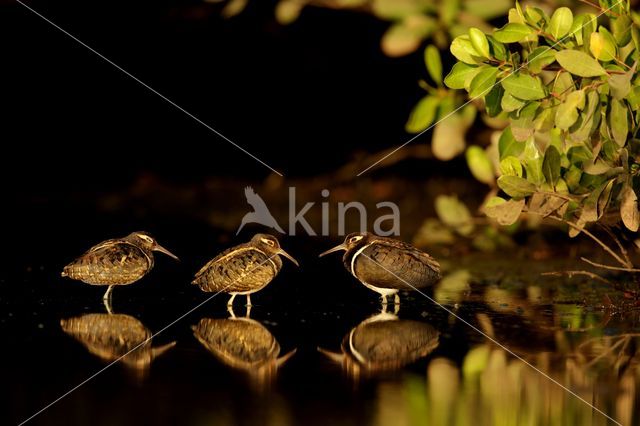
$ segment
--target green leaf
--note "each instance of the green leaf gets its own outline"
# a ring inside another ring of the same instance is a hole
[[[535,27],[540,27],[545,25],[548,20],[548,18],[544,12],[544,11],[537,7],[527,6],[525,10],[525,17],[527,22],[531,25]]]
[[[566,70],[572,74],[582,77],[594,77],[604,75],[606,75],[606,72],[602,66],[592,57],[583,52],[576,50],[562,50],[556,53],[556,61]]]
[[[442,85],[442,64],[440,54],[438,49],[433,45],[429,45],[425,50],[425,62],[427,70],[432,80],[439,85]]]
[[[505,91],[502,97],[501,102],[501,107],[503,111],[508,112],[516,111],[524,106],[526,102],[513,97],[510,93]]]
[[[611,19],[611,29],[614,37],[617,43],[620,47],[626,46],[631,40],[632,35],[630,30],[634,26],[630,18],[626,15],[621,15]]]
[[[553,146],[548,146],[545,152],[542,169],[546,182],[551,185],[555,188],[555,186],[560,177],[561,167],[561,158],[560,154],[557,149]]]
[[[598,32],[591,33],[589,47],[590,51],[595,58],[601,61],[606,62],[613,60],[617,55],[615,41],[612,36],[608,33],[606,29],[601,27]]]
[[[468,235],[473,232],[474,226],[471,215],[467,207],[454,196],[439,195],[435,201],[435,209],[438,216],[443,223],[454,229],[460,234],[464,236]]]
[[[568,202],[562,198],[553,195],[536,192],[536,193],[532,195],[529,205],[529,211],[533,213],[537,214],[543,217],[546,217],[552,213],[560,208]]]
[[[432,140],[432,150],[436,158],[443,161],[450,160],[465,150],[465,140],[464,135],[466,128],[463,123],[460,114],[454,113],[435,125]]]
[[[540,185],[544,183],[545,179],[542,168],[543,164],[543,158],[535,143],[534,137],[530,137],[525,143],[524,158],[524,162],[526,173],[526,179],[536,185]]]
[[[450,51],[458,60],[468,64],[478,64],[481,60],[479,53],[476,51],[471,42],[468,35],[463,35],[455,38],[452,42],[450,46]]]
[[[496,40],[493,36],[487,36],[490,46],[490,52],[494,58],[500,61],[506,61],[508,58],[507,51],[505,45]]]
[[[491,185],[494,181],[495,178],[492,164],[485,151],[477,145],[472,145],[467,148],[466,155],[467,164],[473,176],[479,181]]]
[[[473,47],[481,56],[485,58],[489,58],[490,54],[489,43],[484,33],[480,30],[473,27],[469,29],[469,38]]]
[[[514,113],[511,114],[511,131],[514,137],[518,141],[525,141],[531,138],[535,131],[535,118],[540,105],[540,102],[533,101],[528,103],[521,109],[517,115]]]
[[[500,165],[500,171],[502,175],[522,177],[523,171],[521,163],[519,159],[513,156],[508,156],[501,160]]]
[[[545,67],[555,62],[555,55],[556,51],[550,48],[546,47],[538,47],[531,52],[528,57],[528,61],[527,66],[530,71],[535,74],[539,74]]]
[[[521,41],[533,33],[533,30],[528,26],[524,24],[514,23],[509,23],[501,28],[495,31],[493,35],[496,40],[502,43],[512,43]]]
[[[548,28],[548,30],[555,39],[558,40],[565,36],[570,30],[572,26],[573,20],[573,13],[569,8],[565,7],[561,7],[556,9],[551,18]]]
[[[475,76],[480,72],[481,68],[477,66],[467,64],[463,62],[457,62],[444,80],[445,85],[452,89],[465,89],[470,87],[470,83]]]
[[[640,213],[638,209],[638,199],[636,194],[632,187],[627,183],[624,184],[621,195],[620,213],[622,221],[627,228],[633,232],[637,232],[640,226]]]
[[[494,85],[496,81],[496,77],[499,69],[492,67],[485,67],[472,79],[470,86],[470,92],[469,94],[472,99],[483,97],[488,94],[491,89]]]
[[[528,196],[533,194],[536,190],[535,185],[523,178],[515,176],[502,176],[498,178],[497,183],[501,190],[510,196],[515,199],[520,199]]]
[[[502,133],[499,139],[499,143],[498,143],[500,159],[503,159],[510,156],[518,157],[524,150],[524,144],[515,140],[510,127],[506,127]]]
[[[585,96],[583,90],[578,90],[568,94],[564,102],[557,107],[555,118],[557,127],[563,130],[567,130],[577,121],[579,114],[578,110],[583,110],[585,103]]]
[[[546,95],[545,90],[540,79],[523,73],[519,73],[517,74],[512,74],[503,79],[501,83],[504,89],[516,98],[524,100],[536,100],[544,98]]]
[[[435,118],[440,99],[436,96],[428,95],[419,101],[413,109],[405,126],[405,130],[409,133],[419,133],[426,129],[431,125]]]
[[[609,117],[609,123],[613,137],[618,146],[623,147],[626,142],[629,129],[628,127],[627,110],[624,101],[620,101],[616,99],[610,99],[611,107]]]
[[[449,1],[440,2],[439,13],[440,20],[448,29],[450,26],[454,22],[460,11],[460,0],[451,0]]]
[[[391,26],[384,34],[381,41],[381,48],[386,55],[394,57],[402,56],[413,52],[420,47],[423,39],[427,37],[437,29],[437,22],[433,17],[426,15],[417,15],[405,20],[399,21]]]
[[[489,217],[497,220],[500,225],[506,226],[511,225],[516,222],[520,215],[525,204],[525,199],[506,201],[499,197],[492,197],[484,208],[485,214]]]
[[[624,99],[631,91],[631,80],[635,71],[635,66],[634,69],[627,72],[623,74],[614,74],[609,77],[609,86],[611,93],[615,99],[620,100]]]
[[[485,97],[485,103],[487,114],[491,117],[495,117],[499,115],[502,111],[501,104],[501,100],[503,96],[504,91],[501,85],[494,85],[490,91]]]

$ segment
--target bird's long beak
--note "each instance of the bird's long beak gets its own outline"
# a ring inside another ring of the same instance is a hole
[[[322,257],[328,254],[338,251],[346,251],[347,249],[344,243],[343,243],[324,252],[319,255],[319,257]]]
[[[280,248],[277,253],[285,257],[295,264],[298,268],[299,266],[299,265],[298,261],[294,259],[294,258],[281,248]]]
[[[160,252],[169,256],[176,260],[179,260],[179,258],[175,255],[165,248],[159,245],[156,245],[154,249],[152,250]]]

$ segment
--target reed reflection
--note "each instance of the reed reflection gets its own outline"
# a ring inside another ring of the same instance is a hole
[[[153,360],[175,346],[176,342],[172,342],[158,347],[152,347],[152,332],[139,320],[129,315],[121,314],[112,314],[92,313],[66,319],[62,319],[60,323],[63,331],[78,341],[92,354],[107,362],[112,362],[122,357],[121,362],[125,367],[134,372],[138,378],[142,378],[146,375]]]
[[[319,351],[335,362],[340,363],[348,375],[356,379],[363,375],[369,376],[384,372],[400,369],[406,365],[426,356],[434,350],[439,344],[439,332],[429,324],[412,320],[399,319],[396,315],[389,313],[380,313],[365,320],[351,330],[344,338],[341,345],[341,352],[333,352],[318,347]]]

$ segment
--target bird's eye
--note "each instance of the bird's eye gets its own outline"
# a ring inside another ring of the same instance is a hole
[[[149,243],[151,243],[153,242],[152,238],[146,235],[141,234],[137,234],[138,237],[143,240]]]
[[[351,238],[350,237],[349,243],[355,243],[359,241],[364,237],[360,236],[355,236]]]
[[[264,238],[263,237],[262,242],[268,245],[274,247],[272,246],[276,246],[275,245],[274,241],[266,238]]]

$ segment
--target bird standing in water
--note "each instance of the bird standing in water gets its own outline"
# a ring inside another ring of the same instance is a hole
[[[208,292],[225,292],[231,295],[227,305],[228,307],[232,306],[235,296],[239,294],[247,296],[247,307],[251,306],[250,294],[262,289],[278,274],[282,267],[281,255],[292,261],[295,265],[299,266],[297,261],[281,248],[276,237],[266,234],[256,234],[250,242],[238,245],[221,253],[206,264],[196,275],[192,283],[199,286],[201,290]]]
[[[431,256],[406,243],[393,239],[364,232],[349,234],[342,244],[320,254],[319,257],[338,251],[345,251],[343,262],[346,269],[365,286],[381,295],[383,306],[387,305],[387,296],[395,295],[394,304],[399,305],[400,299],[398,294],[399,290],[419,290],[432,285],[441,279],[439,263]]]
[[[158,244],[155,239],[145,232],[134,232],[124,238],[108,240],[100,243],[92,248],[65,267],[61,275],[93,285],[107,285],[108,288],[103,297],[104,302],[109,300],[114,286],[132,284],[146,275],[154,267],[154,251],[160,252],[178,260],[176,256]]]

